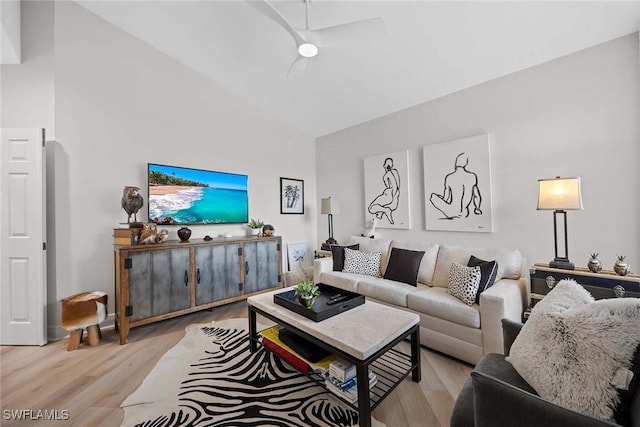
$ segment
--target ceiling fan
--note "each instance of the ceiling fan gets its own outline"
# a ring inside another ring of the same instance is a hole
[[[302,0],[305,4],[305,29],[296,29],[266,0],[247,0],[248,3],[264,15],[283,27],[294,39],[297,49],[297,56],[287,72],[287,77],[291,74],[301,73],[305,70],[308,60],[318,55],[319,51],[327,47],[334,47],[351,43],[376,39],[386,34],[386,29],[384,21],[381,17],[355,21],[313,30],[309,28],[310,4],[312,0]]]

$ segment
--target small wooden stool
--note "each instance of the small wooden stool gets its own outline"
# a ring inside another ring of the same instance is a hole
[[[77,349],[82,339],[83,328],[87,328],[87,345],[92,346],[97,345],[101,336],[99,324],[105,320],[107,316],[107,306],[108,296],[105,292],[94,291],[92,292],[84,292],[70,296],[62,300],[62,326],[65,330],[70,331],[69,341],[67,347],[67,351],[71,351]]]

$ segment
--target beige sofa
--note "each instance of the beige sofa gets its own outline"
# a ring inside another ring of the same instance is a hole
[[[419,268],[417,287],[403,283],[376,277],[333,270],[333,258],[322,258],[314,261],[314,280],[318,283],[323,283],[365,295],[367,299],[393,306],[416,313],[420,316],[420,334],[421,344],[473,364],[477,363],[485,353],[503,353],[503,344],[501,319],[505,318],[520,321],[524,309],[528,304],[528,281],[525,261],[518,250],[508,249],[473,248],[425,242],[410,242],[352,237],[349,244],[359,243],[361,252],[381,252],[381,274],[384,275],[389,254],[394,247],[425,252]],[[486,260],[497,260],[498,270],[494,285],[480,294],[480,304],[467,305],[455,297],[447,293],[449,270],[453,261],[466,265],[471,255]]]

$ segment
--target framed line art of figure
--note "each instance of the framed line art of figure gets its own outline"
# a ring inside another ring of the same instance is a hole
[[[304,182],[305,181],[291,178],[286,178],[280,177],[280,214],[304,214]]]
[[[457,140],[423,146],[426,230],[480,232],[493,232],[490,151],[490,141],[488,133]]]
[[[368,223],[375,218],[377,227],[382,228],[411,229],[410,209],[409,162],[409,150],[403,150],[370,157],[364,158],[364,180],[366,209],[365,218]]]

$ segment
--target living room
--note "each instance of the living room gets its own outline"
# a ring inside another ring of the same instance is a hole
[[[47,130],[47,173],[48,325],[50,338],[62,338],[60,299],[80,291],[97,290],[113,295],[114,280],[112,234],[114,225],[126,219],[119,202],[124,185],[145,186],[148,162],[248,174],[250,215],[274,225],[283,242],[308,241],[311,251],[328,237],[326,217],[320,213],[320,198],[331,197],[340,202],[340,212],[332,218],[338,243],[365,230],[364,158],[381,154],[409,150],[410,229],[378,229],[384,238],[447,243],[478,247],[506,247],[519,249],[530,265],[553,259],[553,225],[551,212],[536,211],[538,178],[581,176],[584,210],[569,212],[569,256],[579,266],[585,266],[591,252],[599,252],[605,269],[611,269],[617,255],[626,255],[633,271],[640,262],[640,173],[636,167],[640,159],[640,105],[639,40],[637,32],[568,55],[344,130],[314,138],[287,125],[211,81],[72,2],[22,2],[22,65],[2,65],[2,127],[41,127]],[[424,215],[423,146],[487,133],[490,137],[493,220],[492,233],[426,231]],[[304,180],[305,215],[280,215],[278,186],[280,176]],[[192,239],[226,233],[245,235],[246,226],[192,226]],[[114,297],[109,300],[109,314],[114,312]],[[172,240],[177,228],[170,228]]]

